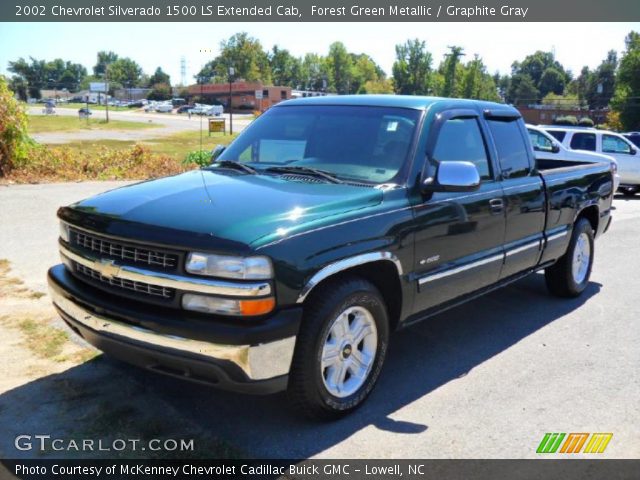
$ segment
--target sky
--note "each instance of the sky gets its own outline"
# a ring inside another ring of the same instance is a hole
[[[136,60],[147,74],[152,74],[158,66],[170,74],[173,85],[181,82],[181,57],[186,58],[186,84],[194,83],[193,77],[206,62],[218,55],[220,42],[238,32],[245,31],[260,41],[266,50],[277,44],[299,57],[309,52],[326,54],[332,41],[342,41],[350,52],[368,54],[390,75],[395,53],[394,46],[412,37],[424,40],[434,59],[434,67],[439,64],[449,44],[462,46],[468,60],[476,53],[482,57],[490,72],[509,73],[512,63],[538,50],[554,51],[558,60],[577,75],[583,66],[597,67],[611,48],[621,53],[624,49],[624,38],[632,30],[640,31],[640,23],[274,23],[0,23],[0,74],[7,74],[8,61],[21,57],[51,60],[58,57],[85,65],[90,74],[99,50],[109,50]]]

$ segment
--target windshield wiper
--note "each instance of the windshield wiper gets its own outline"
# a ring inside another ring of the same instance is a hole
[[[333,174],[329,172],[322,170],[314,168],[301,166],[291,165],[285,166],[273,166],[266,169],[266,171],[275,172],[292,173],[305,175],[309,175],[319,177],[324,179],[331,183],[335,183],[339,184],[344,182],[338,178]]]
[[[243,164],[237,161],[229,160],[216,160],[210,167],[206,167],[206,169],[214,168],[219,167],[234,169],[242,171],[249,174],[256,174],[257,172],[255,169],[245,164]]]

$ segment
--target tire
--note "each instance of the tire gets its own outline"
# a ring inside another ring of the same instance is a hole
[[[371,392],[380,374],[388,346],[389,328],[387,308],[381,295],[374,285],[358,277],[346,277],[317,287],[304,304],[304,316],[298,335],[289,378],[288,394],[291,404],[301,413],[308,417],[318,419],[335,419],[352,411],[361,405]]]
[[[545,279],[548,290],[554,295],[562,297],[578,297],[588,285],[593,263],[594,253],[594,233],[591,224],[584,218],[580,218],[574,226],[570,242],[566,252],[555,264],[545,269]]]
[[[634,187],[630,187],[632,188],[627,188],[619,189],[623,196],[628,197],[633,197],[637,193],[638,189]]]

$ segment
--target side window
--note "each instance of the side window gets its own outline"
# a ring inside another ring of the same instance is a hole
[[[546,137],[540,133],[532,130],[528,130],[529,135],[534,149],[545,152],[551,152],[553,146],[550,140]]]
[[[574,134],[571,140],[570,147],[571,149],[578,150],[596,151],[596,133],[589,133],[579,132]]]
[[[514,120],[503,120],[494,119],[487,121],[494,139],[498,153],[499,160],[502,171],[510,178],[514,178],[526,176],[530,173],[530,161],[528,155],[528,147],[522,134],[519,126],[519,122]]]
[[[631,154],[631,147],[626,142],[619,138],[612,135],[603,134],[602,141],[602,153],[610,153]]]
[[[564,139],[566,135],[566,132],[557,130],[549,130],[548,133],[558,140],[560,142],[562,142]]]
[[[454,118],[446,121],[442,126],[437,139],[433,154],[433,161],[437,162],[456,161],[468,161],[474,163],[478,169],[480,176],[482,180],[488,180],[492,179],[489,163],[483,138],[478,124],[476,118]]]

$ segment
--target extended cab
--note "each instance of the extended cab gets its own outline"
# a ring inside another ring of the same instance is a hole
[[[535,159],[528,133],[517,109],[500,104],[456,99],[392,96],[314,97],[283,102],[256,119],[208,168],[112,190],[59,210],[61,264],[49,269],[49,284],[54,305],[71,329],[105,353],[154,371],[237,391],[267,393],[287,389],[293,403],[310,416],[331,417],[351,411],[366,399],[382,370],[390,333],[543,268],[550,292],[562,296],[577,296],[587,287],[594,255],[594,240],[609,227],[614,181],[610,164]]]

